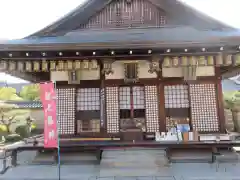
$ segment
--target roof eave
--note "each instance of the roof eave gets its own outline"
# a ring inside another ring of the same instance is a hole
[[[197,41],[179,41],[173,42],[175,41],[168,42],[164,41],[160,41],[130,42],[116,42],[88,43],[61,43],[39,44],[1,44],[0,47],[0,51],[35,51],[42,51],[69,50],[90,50],[113,49],[133,48],[135,49],[156,48],[194,48],[203,47],[208,48],[206,47],[231,46],[239,46],[240,44],[240,37],[230,37],[232,38],[214,39],[210,40],[201,42]]]

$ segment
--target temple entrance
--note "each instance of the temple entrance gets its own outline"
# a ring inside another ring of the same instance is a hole
[[[144,87],[142,86],[121,86],[123,87],[119,87],[119,99],[120,129],[123,135],[123,139],[127,141],[140,140],[142,140],[143,134],[143,132],[146,132],[145,113],[145,102]]]

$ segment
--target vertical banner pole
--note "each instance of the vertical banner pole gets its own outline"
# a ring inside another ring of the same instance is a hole
[[[56,83],[57,82],[53,81],[55,94],[56,94],[56,113],[57,121],[56,119],[57,123],[57,128],[58,144],[57,148],[58,164],[58,180],[61,180],[61,164],[60,159],[61,161],[60,154],[60,127],[58,121],[59,123],[58,118],[58,97],[57,92]]]

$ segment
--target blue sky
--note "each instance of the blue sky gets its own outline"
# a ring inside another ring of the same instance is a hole
[[[0,20],[1,24],[0,33],[0,39],[12,39],[21,38],[41,29],[46,26],[55,21],[86,0],[40,0],[0,0]],[[203,12],[234,27],[240,28],[240,20],[238,15],[240,4],[240,0],[181,0],[186,3]],[[7,79],[8,82],[17,82],[15,78],[12,78],[7,75],[0,73],[0,79]]]

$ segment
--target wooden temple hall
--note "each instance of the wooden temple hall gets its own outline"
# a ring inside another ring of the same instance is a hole
[[[188,122],[192,131],[196,131],[200,133],[225,133],[225,126],[221,82],[222,78],[233,76],[240,73],[240,31],[209,17],[176,0],[89,0],[56,22],[33,34],[22,39],[3,42],[0,45],[1,71],[35,82],[55,81],[58,95],[58,119],[62,138],[72,138],[76,137],[101,139],[114,138],[124,141],[141,141],[152,136],[157,132],[166,132],[173,124],[174,120]]]

